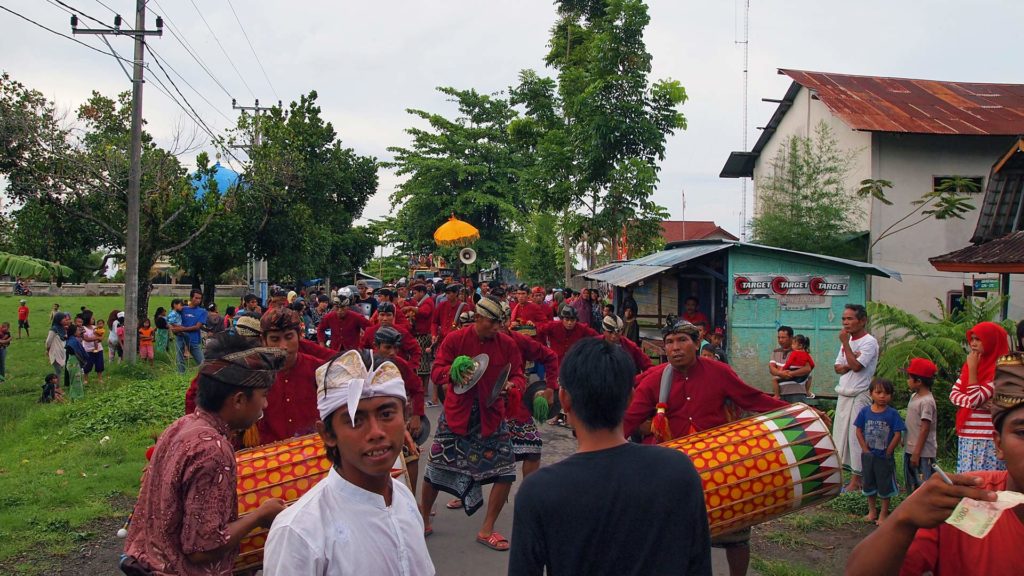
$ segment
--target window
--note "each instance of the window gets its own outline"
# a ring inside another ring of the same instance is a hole
[[[984,193],[984,176],[969,176],[947,175],[941,176],[933,176],[933,190],[939,190],[944,184],[948,186],[953,184],[946,184],[949,181],[958,179],[969,182],[971,184],[964,184],[968,189],[963,191],[970,193]]]

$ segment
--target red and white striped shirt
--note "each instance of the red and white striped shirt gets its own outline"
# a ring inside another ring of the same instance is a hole
[[[950,393],[950,402],[961,408],[970,409],[970,413],[964,425],[958,432],[958,437],[976,439],[992,439],[994,428],[990,411],[986,408],[982,409],[992,397],[994,392],[994,382],[989,382],[966,386],[966,392],[960,392],[961,381],[959,378]]]

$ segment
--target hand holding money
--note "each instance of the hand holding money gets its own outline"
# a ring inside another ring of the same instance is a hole
[[[996,500],[996,493],[977,488],[982,482],[981,478],[964,475],[952,475],[948,477],[951,483],[946,483],[940,474],[935,474],[896,508],[889,520],[902,523],[914,528],[930,528],[935,527],[947,520],[965,497],[981,502],[992,502]]]
[[[986,501],[980,501],[969,498],[963,498],[946,521],[947,523],[976,538],[985,538],[1004,512],[1008,509],[1024,503],[1024,494],[1010,491],[999,491],[995,502]]]

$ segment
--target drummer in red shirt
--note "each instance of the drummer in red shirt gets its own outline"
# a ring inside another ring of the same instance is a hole
[[[568,305],[563,307],[559,320],[544,323],[538,327],[538,334],[542,337],[542,341],[548,345],[556,354],[561,363],[570,347],[578,341],[584,338],[598,336],[597,332],[588,326],[579,323],[576,309]]]
[[[322,362],[313,356],[299,351],[301,323],[297,313],[289,308],[275,307],[263,314],[260,320],[262,342],[264,346],[284,349],[288,355],[284,366],[276,375],[274,383],[267,396],[267,404],[262,419],[257,422],[258,441],[248,438],[247,446],[265,444],[315,432],[315,424],[318,419],[315,372]],[[247,432],[245,436],[251,436],[251,432]]]
[[[751,387],[742,381],[729,365],[699,357],[699,329],[690,322],[680,319],[670,319],[662,331],[668,361],[637,376],[633,398],[624,418],[623,429],[627,438],[638,432],[644,444],[657,444],[727,423],[725,401],[729,400],[743,410],[760,413],[786,407],[787,403]],[[750,530],[746,529],[712,539],[712,546],[725,548],[731,574],[745,574],[749,563],[749,544]],[[661,392],[663,375],[669,378],[664,397]]]
[[[533,288],[530,294],[531,301],[543,309],[546,315],[544,321],[550,321],[556,316],[554,306],[554,302],[549,303],[545,301],[547,293],[543,287],[538,285]]]
[[[611,314],[602,319],[602,324],[603,334],[596,337],[603,338],[607,343],[620,345],[633,361],[637,374],[641,374],[653,366],[650,360],[637,345],[627,338],[622,338],[622,334],[624,330],[624,322],[617,315]]]
[[[513,330],[526,326],[531,326],[535,327],[551,320],[552,316],[548,307],[539,305],[529,298],[524,287],[516,291],[517,302],[511,309],[511,326]],[[533,329],[533,337],[540,340]],[[540,289],[542,295],[544,289]]]
[[[435,349],[446,336],[456,329],[457,319],[458,314],[473,309],[473,305],[466,302],[467,292],[463,285],[452,282],[445,287],[446,299],[435,306],[435,311],[431,323],[432,343]]]
[[[329,347],[334,351],[345,351],[357,348],[362,331],[370,327],[370,321],[360,313],[354,313],[349,310],[351,300],[349,296],[339,296],[335,303],[335,308],[324,316],[317,328],[317,339],[320,344],[326,346],[328,341],[326,332],[329,328],[331,332]]]
[[[898,573],[902,576],[926,574],[953,575],[1015,575],[1021,573],[1021,549],[1024,544],[1024,504],[1004,510],[983,538],[976,538],[945,522],[964,497],[987,502],[996,500],[996,491],[1024,492],[1024,382],[1019,373],[997,372],[991,408],[994,428],[993,439],[998,457],[1006,462],[1007,471],[970,472],[950,476],[951,484],[935,473],[919,488],[906,498],[880,526],[854,549],[847,562],[846,575],[871,576]]]
[[[375,336],[382,327],[393,327],[401,336],[398,354],[401,358],[412,365],[414,370],[420,364],[421,352],[420,348],[406,326],[398,326],[395,306],[389,302],[384,302],[379,305],[375,315],[379,321],[363,332],[358,347],[362,349],[373,349],[375,341]]]

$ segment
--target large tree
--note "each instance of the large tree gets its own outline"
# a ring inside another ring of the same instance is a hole
[[[552,30],[546,64],[558,71],[557,96],[550,81],[530,72],[522,74],[513,95],[527,108],[526,116],[536,121],[530,128],[536,135],[537,150],[546,158],[532,175],[564,206],[563,225],[571,238],[583,241],[588,266],[594,266],[599,245],[606,244],[613,258],[625,247],[649,247],[660,232],[657,223],[665,217],[665,211],[650,200],[658,181],[659,162],[664,159],[666,137],[687,126],[685,118],[678,110],[688,96],[677,80],[650,81],[651,56],[647,51],[642,35],[649,21],[646,5],[640,0],[564,0],[557,3],[559,18]],[[552,145],[560,142],[570,151],[557,156],[549,152]],[[558,180],[568,184],[555,188],[550,184]]]
[[[519,227],[529,204],[519,188],[520,172],[527,161],[510,143],[508,126],[517,114],[506,98],[443,86],[437,89],[457,104],[459,115],[454,119],[421,110],[409,109],[409,113],[427,122],[430,129],[410,128],[406,130],[414,139],[409,147],[390,147],[396,158],[389,165],[397,169],[397,174],[408,177],[391,196],[392,203],[398,208],[390,226],[402,233],[395,236],[400,253],[410,254],[436,252],[432,233],[453,214],[480,229],[480,239],[474,243],[480,262],[508,262],[514,245],[514,233]]]
[[[243,174],[240,194],[250,208],[243,214],[257,224],[252,252],[258,257],[266,259],[272,279],[293,283],[316,277],[340,277],[353,274],[372,257],[375,241],[365,228],[353,227],[353,222],[361,215],[367,201],[377,190],[377,159],[356,154],[353,149],[344,147],[332,124],[323,119],[315,90],[289,105],[288,111],[275,107],[267,113],[256,116],[243,114],[234,135],[234,140],[247,143],[251,162]]]
[[[121,252],[126,242],[131,101],[127,91],[112,99],[95,92],[77,111],[73,122],[63,118],[43,95],[13,80],[6,74],[0,77],[0,170],[9,180],[8,192],[15,201],[25,205],[24,210],[46,210],[56,221],[50,232],[58,234],[69,226],[91,251],[96,246]],[[161,256],[173,256],[202,234],[222,206],[220,196],[209,195],[197,200],[185,170],[177,156],[191,147],[178,141],[171,151],[159,147],[145,131],[142,140],[142,176],[140,196],[139,268],[147,272]],[[140,320],[147,316],[151,284],[147,273],[139,277],[138,312]],[[38,217],[32,216],[28,221],[38,224]]]

